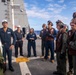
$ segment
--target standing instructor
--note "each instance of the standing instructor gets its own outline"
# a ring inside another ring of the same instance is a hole
[[[12,29],[8,28],[8,21],[7,20],[3,20],[2,22],[2,26],[3,26],[0,30],[0,39],[3,46],[3,54],[5,65],[6,66],[6,53],[8,57],[8,62],[9,70],[13,72],[14,70],[12,66],[12,50],[14,47],[16,39],[14,33]],[[13,43],[11,43],[12,41],[11,42],[11,37],[13,37]],[[5,70],[4,73],[6,71],[6,67]]]

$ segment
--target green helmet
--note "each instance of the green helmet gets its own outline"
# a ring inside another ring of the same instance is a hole
[[[64,27],[64,23],[60,20],[57,20],[56,23],[56,25],[59,25],[61,29],[62,28]]]

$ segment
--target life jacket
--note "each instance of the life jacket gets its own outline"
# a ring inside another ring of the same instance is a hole
[[[68,35],[69,41],[68,45],[69,49],[67,50],[69,50],[69,54],[72,55],[76,55],[76,50],[74,50],[74,49],[70,47],[69,43],[72,41],[74,41],[74,36],[76,32],[75,30],[75,32],[71,32],[73,31],[71,30],[67,33],[73,33],[71,35]]]
[[[46,35],[48,31],[47,29],[43,30],[45,29],[41,30],[40,35],[41,38],[44,42],[46,39]]]
[[[71,30],[69,30],[68,33],[68,38],[67,42],[69,46],[70,41],[72,41],[72,39],[74,36],[74,32]]]
[[[62,43],[63,39],[63,34],[65,33],[67,36],[67,33],[66,32],[62,32],[58,32],[56,40],[56,52],[61,52],[63,41]]]
[[[52,28],[50,30],[49,28],[46,36],[46,41],[49,41],[54,40],[54,37],[52,36],[56,35],[55,30],[56,29]]]
[[[56,40],[56,52],[60,52],[62,47],[62,40],[63,34],[60,32],[58,32]]]

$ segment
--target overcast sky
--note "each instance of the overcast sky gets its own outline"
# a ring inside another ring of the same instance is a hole
[[[25,7],[28,18],[28,19],[30,26],[31,27],[35,29],[36,30],[41,30],[42,28],[42,24],[45,23],[47,24],[47,21],[50,20],[53,22],[55,28],[56,26],[55,22],[59,19],[63,21],[65,24],[69,25],[70,21],[72,18],[73,11],[74,13],[76,10],[76,0],[24,0],[25,2]]]

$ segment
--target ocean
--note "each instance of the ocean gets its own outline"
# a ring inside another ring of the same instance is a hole
[[[36,35],[40,35],[40,30],[35,30]]]

